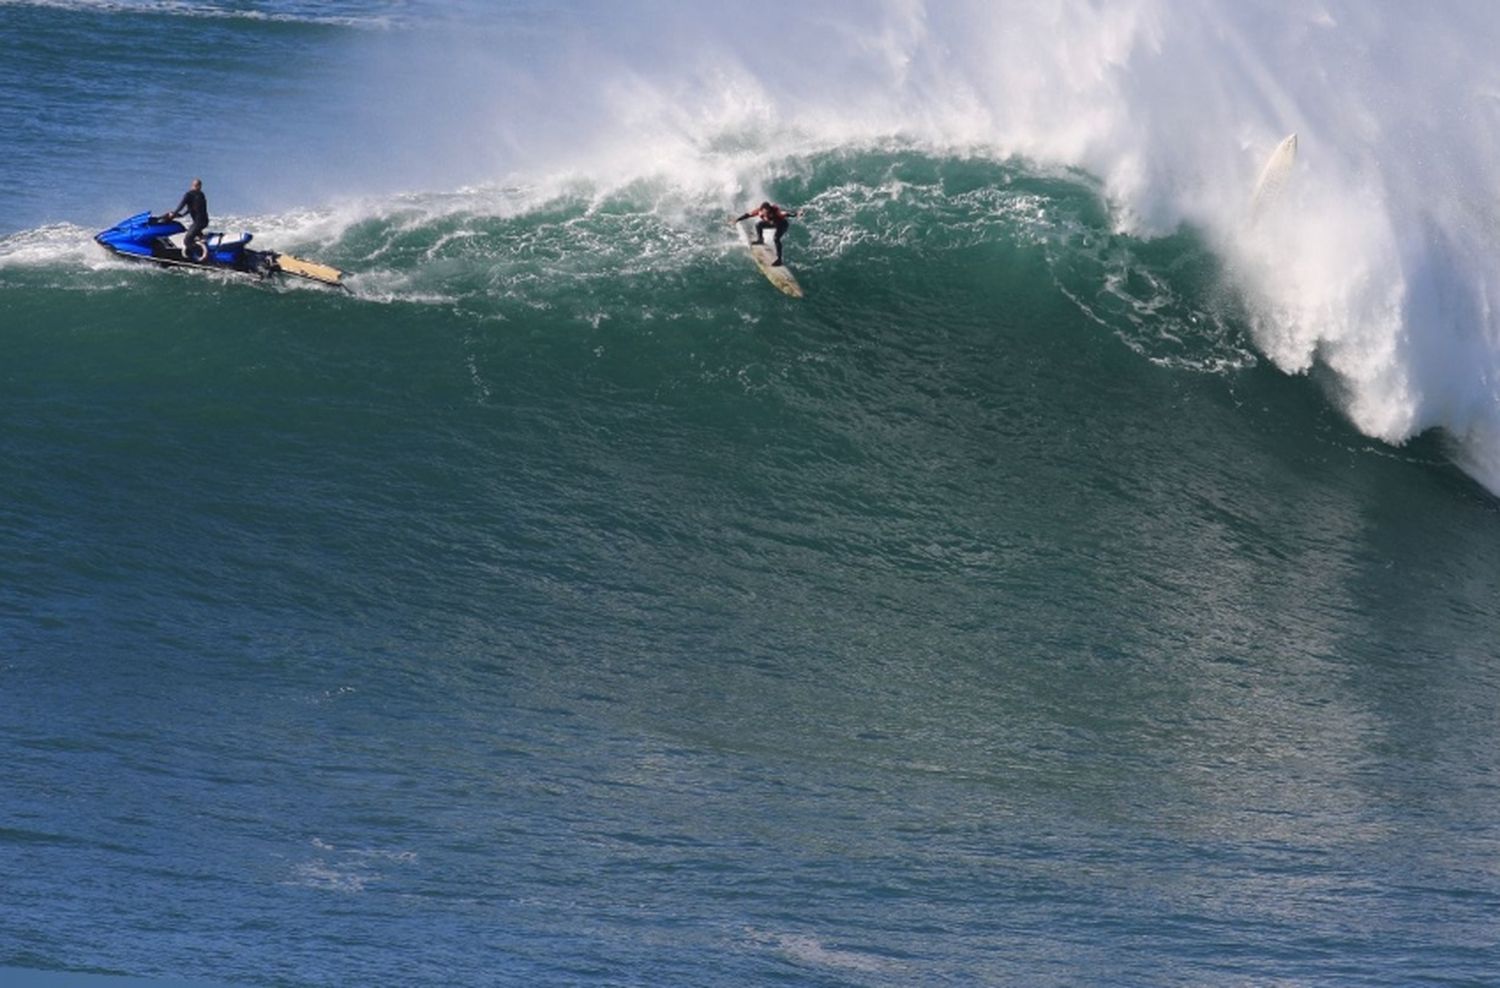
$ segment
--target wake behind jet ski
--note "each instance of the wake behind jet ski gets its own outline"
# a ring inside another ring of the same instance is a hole
[[[331,266],[305,260],[288,254],[248,248],[254,235],[246,231],[233,240],[221,232],[206,232],[186,250],[171,239],[174,235],[186,233],[186,228],[170,214],[160,216],[144,212],[128,218],[95,235],[96,242],[117,256],[151,262],[159,265],[204,268],[242,274],[263,279],[279,274],[297,277],[336,287],[346,287],[343,282],[344,272]]]

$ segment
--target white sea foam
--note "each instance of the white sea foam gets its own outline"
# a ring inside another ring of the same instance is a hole
[[[127,262],[112,259],[108,253],[92,241],[92,232],[71,224],[52,224],[0,237],[0,269],[9,268],[75,266],[95,269],[125,266]]]
[[[748,929],[744,932],[750,942],[768,947],[796,962],[807,967],[871,973],[888,971],[895,966],[877,955],[830,947],[814,936]]]
[[[385,880],[392,868],[410,864],[418,860],[415,852],[340,847],[315,837],[310,840],[312,851],[305,859],[293,865],[288,884],[334,892],[353,894],[364,892],[370,885]]]

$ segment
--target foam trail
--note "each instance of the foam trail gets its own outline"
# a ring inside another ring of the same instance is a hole
[[[807,153],[892,140],[935,151],[1024,156],[1039,162],[1082,168],[1099,178],[1122,231],[1151,236],[1190,222],[1215,237],[1252,299],[1257,346],[1287,373],[1324,369],[1339,405],[1359,430],[1395,444],[1437,426],[1458,440],[1460,461],[1500,493],[1500,320],[1490,302],[1500,294],[1500,102],[1500,10],[1489,0],[1456,0],[1423,7],[1367,0],[1119,0],[1103,6],[1083,0],[885,0],[827,0],[774,11],[655,3],[565,6],[534,33],[466,31],[444,39],[430,72],[408,52],[403,86],[422,78],[474,124],[459,137],[430,129],[420,141],[429,160],[462,160],[503,181],[559,182],[583,177],[606,186],[668,175],[675,193],[737,204]],[[1250,227],[1248,203],[1258,169],[1279,140],[1299,133],[1302,152],[1274,217]]]

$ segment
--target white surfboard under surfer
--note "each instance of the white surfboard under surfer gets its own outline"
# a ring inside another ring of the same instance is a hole
[[[760,206],[729,220],[731,227],[753,217],[758,219],[753,236],[747,231],[748,249],[757,266],[775,288],[794,299],[803,297],[802,288],[787,266],[783,264],[781,253],[781,239],[787,228],[791,217],[803,215],[803,210],[788,211],[767,201]],[[775,229],[773,241],[775,252],[765,243],[763,233],[767,229]]]

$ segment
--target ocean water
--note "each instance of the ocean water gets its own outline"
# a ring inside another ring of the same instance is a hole
[[[1500,315],[1500,215],[1500,13],[1487,4],[1117,2],[808,2],[791,9],[666,3],[58,2],[0,4],[0,815],[0,980],[105,976],[227,985],[1483,985],[1500,972]],[[347,293],[145,268],[108,258],[89,237],[127,214],[172,206],[192,176],[202,176],[217,226],[351,271]],[[806,299],[784,299],[759,274],[724,219],[765,198],[807,209],[785,241]],[[1260,214],[1248,205],[1261,163],[1293,131],[1301,152],[1278,198]]]

